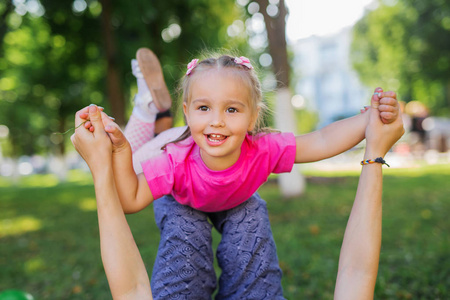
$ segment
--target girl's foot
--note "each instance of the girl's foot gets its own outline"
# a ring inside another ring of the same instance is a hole
[[[165,83],[160,63],[158,59],[154,53],[150,49],[146,48],[141,48],[137,51],[136,55],[138,66],[147,86],[149,91],[151,95],[152,100],[159,112],[163,112],[169,110],[171,106],[172,102],[169,92]],[[135,73],[133,70],[133,74]]]

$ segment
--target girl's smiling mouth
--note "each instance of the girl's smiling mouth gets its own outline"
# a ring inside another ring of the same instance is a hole
[[[208,142],[208,144],[213,145],[219,145],[225,142],[225,140],[229,137],[221,134],[205,134],[205,136]]]

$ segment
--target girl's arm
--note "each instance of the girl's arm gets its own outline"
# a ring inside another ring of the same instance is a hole
[[[354,203],[345,232],[340,255],[338,272],[334,297],[338,299],[372,299],[377,275],[381,242],[382,200],[382,164],[363,165]],[[364,160],[383,157],[404,132],[401,116],[391,124],[387,125],[382,123],[377,110],[373,109],[369,113],[369,123],[365,132],[367,141],[366,149]]]
[[[105,128],[114,144],[119,146],[113,148],[113,156],[112,163],[114,174],[115,183],[120,202],[125,213],[134,213],[143,209],[153,202],[154,199],[144,174],[136,174],[133,166],[132,155],[132,150],[128,142],[117,124],[112,122]]]
[[[363,140],[365,136],[365,130],[368,123],[368,119],[369,111],[359,115],[335,122],[317,131],[311,133],[296,137],[297,153],[295,163],[312,162],[328,158],[349,150]],[[394,121],[398,118],[399,106],[395,98],[396,96],[394,92],[383,92],[378,109],[381,113],[381,116],[385,122],[389,123]],[[374,94],[372,100],[379,100],[378,96]]]
[[[143,262],[124,215],[115,187],[112,166],[112,144],[109,137],[103,128],[99,112],[95,106],[89,108],[90,119],[96,128],[94,133],[85,128],[77,128],[71,139],[76,149],[87,163],[93,176],[97,202],[102,258],[112,295],[114,299],[152,299],[149,279]],[[83,123],[78,111],[75,121],[76,125]]]

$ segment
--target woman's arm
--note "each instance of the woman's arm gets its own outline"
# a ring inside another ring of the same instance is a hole
[[[132,158],[132,150],[130,145],[119,126],[105,113],[101,110],[101,115],[102,130],[107,132],[112,144],[112,164],[117,191],[123,209],[125,213],[134,213],[143,209],[153,202],[154,199],[144,175],[142,174],[137,175],[134,170]],[[86,107],[78,112],[79,117],[86,121],[83,127],[95,134],[95,127],[89,112],[90,107]]]
[[[365,136],[365,130],[368,123],[370,110],[359,115],[335,122],[317,131],[296,137],[297,153],[295,163],[302,163],[316,161],[328,158],[349,150],[363,140]],[[379,100],[380,105],[378,109],[384,122],[389,123],[393,122],[398,118],[399,106],[394,92],[382,92],[380,100],[377,94],[372,95],[372,100]]]
[[[340,255],[338,272],[335,291],[335,299],[372,299],[377,275],[381,242],[382,200],[382,164],[376,163],[363,166],[357,190],[354,204],[347,224]],[[383,124],[380,119],[379,110],[372,108],[369,112],[369,123],[365,132],[367,141],[364,159],[373,159],[384,156],[404,132],[401,115],[391,124]]]
[[[377,276],[381,241],[382,199],[381,201],[382,185],[382,167],[380,163],[363,166],[359,182],[355,200],[347,225],[341,250],[335,293],[335,299],[372,299]]]
[[[94,175],[95,192],[96,194],[102,260],[112,295],[114,299],[153,299],[152,297],[149,279],[145,266],[131,232],[120,203],[116,190],[111,165]]]
[[[98,108],[94,106],[89,108],[90,120],[96,128],[94,133],[83,127],[77,128],[71,139],[76,149],[87,163],[93,176],[96,194],[100,234],[101,254],[112,295],[114,299],[152,299],[148,275],[122,209],[115,186],[112,167],[112,143],[103,126]],[[76,114],[75,121],[76,127],[84,121],[79,116],[81,111]]]

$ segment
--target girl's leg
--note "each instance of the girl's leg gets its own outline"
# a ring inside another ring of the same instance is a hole
[[[155,55],[150,49],[142,48],[137,51],[137,59],[132,59],[132,72],[137,80],[138,91],[134,100],[135,105],[129,121],[124,131],[125,135],[130,143],[133,153],[135,152],[143,145],[154,137],[156,115],[161,111],[167,111],[171,105],[171,99],[164,80],[161,67],[159,61]]]
[[[213,253],[211,243],[212,239],[211,234],[212,225],[208,222],[206,213],[201,212],[180,204],[169,196],[165,196],[153,202],[156,222],[161,232],[161,238],[151,280],[152,291],[154,299],[193,299],[197,300],[210,299],[212,294],[216,287],[216,277],[213,265]]]
[[[152,139],[148,141],[137,150],[133,154],[133,164],[136,174],[142,173],[142,169],[141,162],[145,161],[161,153],[161,147],[170,142],[178,138],[186,129],[185,125],[184,127],[176,127],[168,129],[164,131],[160,134]]]
[[[211,214],[210,217],[215,227],[223,236],[217,250],[217,257],[219,265],[223,270],[219,280],[219,291],[215,299],[284,299],[281,283],[282,272],[279,266],[276,250],[276,246],[271,231],[266,204],[256,192],[251,198],[239,206],[227,211]]]

